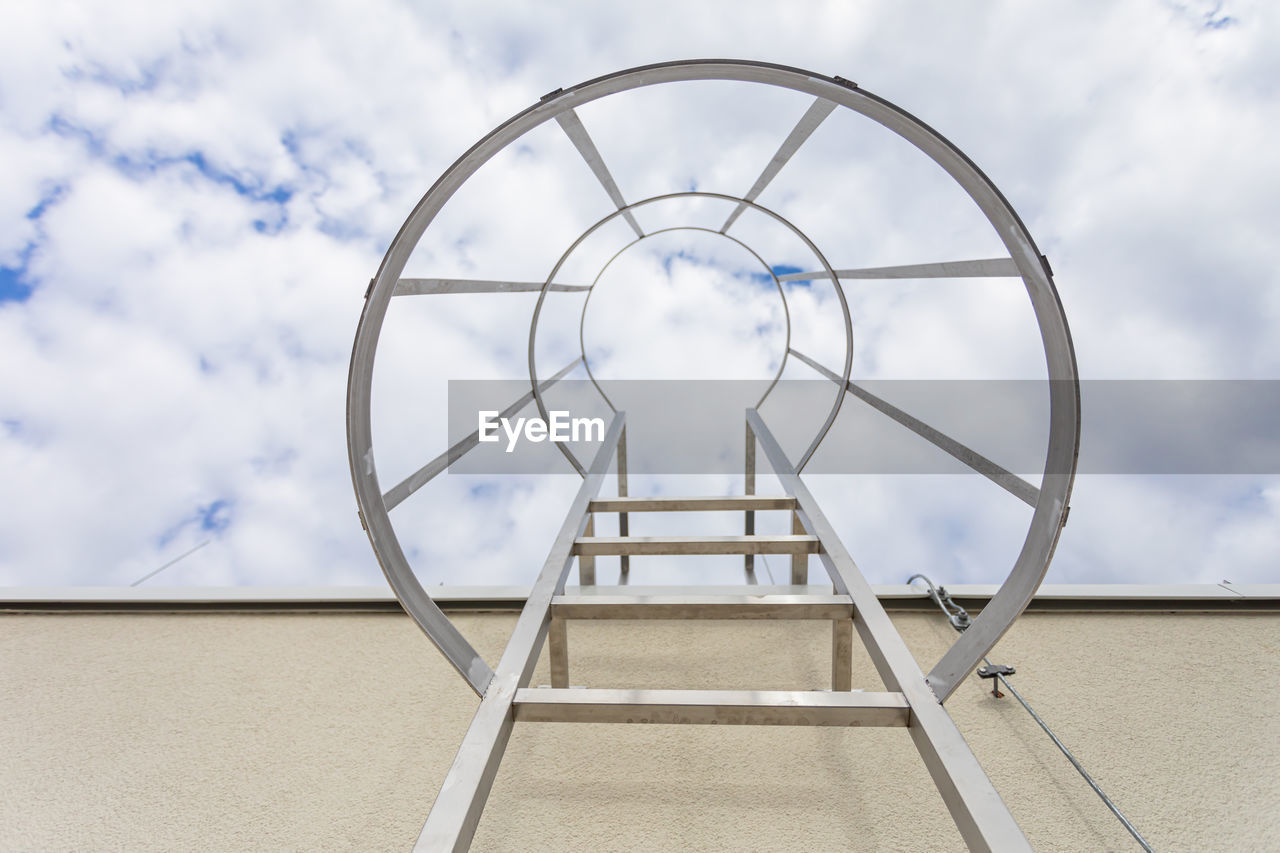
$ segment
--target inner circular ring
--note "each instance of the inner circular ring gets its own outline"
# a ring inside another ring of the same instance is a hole
[[[840,304],[845,336],[845,355],[840,382],[837,386],[832,405],[823,424],[794,468],[799,474],[823,440],[837,417],[845,396],[845,386],[851,373],[853,349],[852,321],[846,297],[837,275],[824,254],[806,234],[780,214],[751,200],[726,194],[706,191],[685,191],[655,196],[622,206],[597,221],[574,240],[557,261],[544,282],[531,318],[528,348],[528,360],[531,391],[540,415],[545,421],[549,416],[538,381],[535,354],[536,338],[540,314],[551,285],[570,256],[588,237],[613,220],[636,209],[662,201],[683,198],[710,198],[743,205],[764,214],[788,229],[815,255],[826,278],[832,282]],[[586,470],[566,443],[560,442],[555,445],[579,474],[586,477]]]
[[[616,408],[596,379],[586,352],[584,333],[586,312],[596,286],[613,263],[630,249],[643,241],[662,234],[683,231],[693,231],[702,232],[725,238],[741,247],[761,264],[774,283],[780,297],[785,319],[785,341],[778,369],[768,386],[756,404],[756,409],[762,404],[779,380],[785,368],[790,351],[791,331],[791,320],[786,296],[780,281],[770,265],[746,243],[725,233],[701,226],[673,226],[648,233],[626,244],[610,257],[593,279],[584,301],[579,323],[579,339],[582,361],[590,381],[612,411],[617,412]]]

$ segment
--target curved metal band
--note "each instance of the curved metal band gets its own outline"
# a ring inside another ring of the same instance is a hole
[[[784,310],[786,333],[783,353],[778,370],[754,408],[759,408],[779,381],[790,353],[791,329],[791,319],[785,292],[778,277],[760,255],[742,241],[714,229],[698,226],[676,226],[649,232],[643,237],[634,239],[621,248],[608,260],[597,274],[588,288],[579,321],[579,340],[582,362],[590,381],[613,412],[617,410],[597,381],[586,355],[584,333],[586,312],[596,285],[607,270],[622,254],[644,240],[661,234],[679,231],[695,231],[707,233],[732,241],[749,253],[766,269],[778,290]]]
[[[669,82],[721,79],[777,86],[823,98],[859,113],[901,136],[945,170],[972,198],[996,230],[1023,278],[1042,336],[1050,381],[1050,432],[1044,477],[1028,535],[1014,566],[998,593],[927,676],[938,699],[945,699],[1021,613],[1040,584],[1057,543],[1073,483],[1079,440],[1079,389],[1075,355],[1060,299],[1028,229],[988,177],[948,140],[911,114],[845,81],[772,63],[712,59],[658,63],[603,76],[547,97],[495,128],[447,169],[415,207],[392,242],[373,281],[356,334],[348,382],[347,415],[348,449],[354,488],[373,547],[386,576],[411,615],[479,693],[493,674],[420,586],[406,562],[382,501],[372,453],[370,402],[374,357],[386,309],[406,262],[426,228],[461,185],[509,142],[566,110],[618,92]]]
[[[783,225],[800,239],[819,261],[825,273],[829,274],[840,302],[845,334],[845,358],[842,378],[847,382],[851,371],[853,351],[852,323],[847,301],[842,287],[826,257],[804,233],[788,220],[775,212],[751,201],[724,194],[701,191],[687,191],[651,197],[622,207],[602,218],[581,234],[559,258],[545,282],[536,304],[531,322],[529,344],[529,368],[531,385],[534,390],[534,400],[544,421],[549,415],[540,393],[536,368],[535,347],[538,322],[545,299],[559,270],[581,243],[607,223],[636,209],[651,204],[672,199],[693,197],[710,198],[741,204],[761,212]],[[796,469],[800,471],[819,446],[836,419],[845,395],[843,383],[838,389],[827,417],[798,464]],[[583,475],[585,470],[565,442],[556,445],[578,472]],[[769,391],[777,380],[785,363],[785,358]],[[788,343],[790,338],[788,324]]]

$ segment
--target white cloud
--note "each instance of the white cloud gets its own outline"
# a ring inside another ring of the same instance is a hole
[[[1274,377],[1280,367],[1277,222],[1277,14],[1266,4],[1133,3],[1097,8],[1003,4],[859,8],[846,4],[556,4],[520,7],[459,3],[196,4],[28,4],[8,12],[0,40],[0,263],[36,285],[29,301],[0,303],[0,583],[127,583],[207,538],[214,541],[157,579],[177,583],[375,582],[378,571],[355,516],[343,445],[346,363],[364,288],[405,215],[446,166],[484,133],[547,91],[634,64],[715,54],[781,61],[851,78],[920,116],[961,146],[1011,198],[1053,263],[1086,378]],[[900,140],[855,115],[833,115],[760,199],[812,234],[837,268],[989,256],[1000,247],[977,211],[938,169]],[[1278,510],[1272,480],[1082,477],[1054,580],[1273,580]],[[804,97],[709,82],[674,98],[655,88],[584,106],[580,112],[628,199],[689,188],[743,193],[806,105]],[[412,274],[541,279],[568,242],[611,208],[607,198],[560,130],[551,123],[490,164],[450,202],[409,264]],[[375,445],[386,486],[444,448],[445,379],[522,376],[532,297],[478,296],[398,300],[384,333],[375,388]],[[1024,507],[979,477],[820,479],[832,515],[873,580],[896,580],[930,566],[944,583],[1002,578],[1025,530]],[[1016,280],[849,284],[859,375],[894,378],[1043,376],[1043,361]],[[447,476],[412,498],[396,516],[426,582],[526,582],[536,572],[574,481],[568,476],[479,487],[471,478]],[[598,335],[627,343],[692,310],[727,312],[724,298],[689,265],[633,308],[600,300]],[[834,296],[818,285],[788,288],[797,347],[833,366],[844,357]],[[773,355],[726,322],[710,335],[657,350],[713,370],[717,353]],[[814,264],[795,240],[749,213],[736,230],[774,263]],[[564,276],[584,276],[628,236],[615,222]],[[573,356],[577,342],[546,333],[539,366]],[[752,325],[772,319],[762,294],[739,318]],[[565,328],[574,328],[579,297],[565,297]],[[646,226],[670,214],[641,211]]]

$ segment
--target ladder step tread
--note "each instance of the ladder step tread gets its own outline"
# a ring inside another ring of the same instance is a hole
[[[802,619],[847,619],[853,617],[852,598],[846,595],[809,595],[765,594],[760,595],[587,595],[554,597],[551,604],[553,616],[569,619],[682,619],[686,618],[795,620]]]
[[[715,497],[622,497],[595,499],[589,505],[589,512],[668,512],[691,511],[748,511],[793,510],[796,506],[795,498],[787,496],[766,496],[736,495]]]
[[[819,538],[808,535],[789,535],[771,536],[741,535],[737,536],[697,536],[693,537],[673,536],[643,537],[581,537],[575,540],[572,553],[584,556],[618,555],[735,554],[810,554],[819,552]]]
[[[516,691],[514,707],[516,721],[707,724],[738,725],[908,726],[911,708],[901,692],[755,691],[711,690],[648,690],[569,688],[524,688]]]

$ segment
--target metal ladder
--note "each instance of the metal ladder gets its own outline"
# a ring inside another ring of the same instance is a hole
[[[1030,850],[1028,843],[882,607],[789,460],[755,410],[747,410],[748,474],[746,496],[667,498],[598,497],[624,428],[625,413],[616,414],[575,498],[418,839],[415,850],[465,850],[469,847],[515,722],[557,722],[906,727],[966,843],[974,850]],[[687,619],[823,619],[832,621],[832,690],[807,691],[570,689],[566,622],[572,619]],[[792,556],[792,584],[806,584],[809,556],[815,554],[831,578],[832,595],[565,595],[565,583],[576,560],[583,586],[593,585],[597,555],[743,554],[750,574],[754,554],[783,554]],[[595,537],[593,519],[597,513],[718,511],[744,511],[747,531],[743,536],[666,537]],[[851,681],[852,640],[855,629],[888,691],[853,692]],[[754,496],[754,446],[758,442],[786,493],[779,497]],[[755,536],[753,512],[774,510],[792,512],[793,534],[784,536]],[[552,687],[529,687],[543,645],[548,639]]]
[[[560,595],[553,597],[548,641],[552,688],[569,688],[566,624],[569,620],[651,620],[655,619],[774,620],[827,620],[832,622],[831,690],[850,691],[854,603],[849,595],[777,594],[718,595]],[[786,536],[650,537],[593,537],[589,522],[586,535],[575,541],[581,587],[594,584],[594,557],[603,555],[786,554],[792,557],[792,585],[807,585],[808,555],[817,553],[820,543],[816,536],[797,534]],[[760,497],[743,495],[722,497],[607,498],[590,501],[588,513],[790,511],[795,525],[799,524],[794,497]],[[711,691],[715,696],[682,695],[680,705],[663,705],[659,717],[648,717],[649,722],[694,722],[689,713],[703,715],[696,722],[719,723],[723,720],[695,709],[710,707],[700,699],[715,699],[715,709],[737,707],[747,716],[741,722],[767,722],[762,716],[749,714],[752,708],[761,707],[761,692],[753,691],[747,699],[731,691]],[[697,694],[701,691],[598,691],[576,689],[568,700],[576,707],[602,708],[620,699],[619,693],[629,693],[627,701],[644,703],[651,698],[638,694],[667,693]],[[549,692],[530,693],[532,704],[557,701]],[[625,712],[596,710],[608,720]],[[541,715],[541,711],[529,708],[525,713]]]

